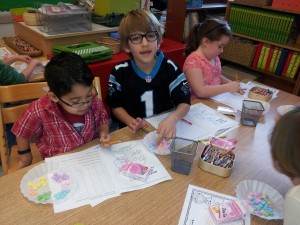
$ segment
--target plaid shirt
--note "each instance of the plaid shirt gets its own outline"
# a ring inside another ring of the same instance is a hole
[[[23,112],[19,118],[14,124],[12,131],[17,137],[21,137],[30,140],[35,136],[37,148],[39,149],[42,158],[50,157],[61,153],[69,151],[83,144],[99,137],[99,126],[102,124],[108,124],[108,116],[103,104],[103,103],[96,98],[93,101],[91,106],[85,116],[85,123],[84,128],[80,135],[70,123],[65,120],[65,118],[58,107],[57,103],[53,102],[46,94],[45,96],[29,104],[28,108]]]

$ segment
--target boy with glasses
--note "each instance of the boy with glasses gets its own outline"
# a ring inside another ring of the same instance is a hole
[[[190,107],[190,94],[188,85],[185,76],[180,68],[172,61],[164,57],[163,53],[158,50],[162,41],[163,29],[154,15],[148,11],[138,9],[129,12],[122,20],[119,27],[120,44],[124,51],[130,55],[131,59],[115,66],[109,78],[109,87],[106,102],[110,107],[115,120],[119,123],[119,127],[128,126],[130,130],[134,133],[140,128],[145,127],[145,123],[144,119],[168,110],[175,109],[172,113],[160,123],[157,130],[158,138],[158,145],[163,139],[167,140],[176,136],[176,123],[186,115]]]
[[[72,53],[60,53],[52,58],[45,68],[45,78],[50,89],[47,95],[31,103],[15,123],[11,131],[17,136],[18,152],[20,156],[19,168],[25,167],[31,164],[32,160],[32,155],[30,149],[30,140],[36,136],[36,144],[41,154],[42,158],[51,157],[58,154],[69,151],[92,140],[100,137],[100,143],[101,147],[109,147],[106,142],[110,141],[108,120],[108,116],[103,104],[97,97],[97,93],[92,83],[94,78],[90,70],[85,62],[79,55]]]

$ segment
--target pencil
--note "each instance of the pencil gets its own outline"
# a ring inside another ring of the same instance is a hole
[[[181,119],[181,121],[185,122],[186,124],[193,125],[191,122],[185,119]]]
[[[116,144],[122,142],[122,140],[112,140],[105,143],[111,145],[113,144]]]

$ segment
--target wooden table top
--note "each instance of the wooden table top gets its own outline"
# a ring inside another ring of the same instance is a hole
[[[235,188],[239,182],[246,179],[263,181],[275,188],[284,196],[287,191],[292,185],[287,177],[279,173],[273,168],[268,141],[269,134],[279,115],[276,108],[281,105],[300,105],[300,98],[291,94],[280,91],[277,98],[271,101],[271,109],[260,121],[256,128],[252,127],[241,126],[229,134],[226,138],[235,138],[238,140],[235,151],[236,157],[231,176],[227,178],[223,178],[201,170],[198,166],[199,158],[203,145],[202,143],[193,164],[191,173],[188,176],[172,172],[170,155],[158,157],[173,179],[150,187],[145,189],[121,194],[121,196],[115,197],[93,207],[89,206],[85,206],[55,214],[51,205],[36,204],[26,199],[20,191],[20,182],[25,173],[35,165],[25,168],[13,173],[0,178],[0,184],[1,188],[0,197],[1,201],[0,218],[0,224],[60,224],[73,224],[80,221],[86,225],[95,224],[103,224],[107,225],[122,224],[127,225],[131,224],[146,225],[152,224],[173,225],[178,223],[189,183],[190,184],[225,194],[235,196]],[[135,140],[143,138],[145,134],[142,131],[135,134],[130,133],[127,127],[112,133],[113,138],[120,139],[124,141]],[[282,220],[267,220],[251,215],[252,225],[261,225],[282,224]],[[194,102],[201,102],[215,109],[221,104],[208,99],[206,100],[197,100]],[[97,144],[97,140],[84,145],[85,148]],[[235,119],[238,121],[240,119],[238,115]],[[82,147],[76,150],[84,149]]]

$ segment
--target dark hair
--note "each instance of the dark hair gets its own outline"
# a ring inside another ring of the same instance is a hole
[[[74,85],[79,84],[86,86],[91,86],[94,78],[87,64],[78,54],[72,53],[63,52],[54,56],[47,65],[45,69],[45,78],[51,91],[58,97],[61,97],[71,92]]]
[[[271,147],[271,152],[273,160],[274,165],[276,169],[289,177],[300,177],[300,162],[299,164],[300,156],[300,107],[298,107],[293,110],[287,113],[281,117],[275,126],[271,135],[270,141]]]
[[[224,35],[227,36],[231,37],[232,36],[230,28],[226,21],[221,20],[217,19],[213,18],[215,19],[207,19],[204,23],[195,25],[190,32],[189,35],[185,51],[185,56],[187,56],[190,54],[198,48],[203,38],[206,38],[211,41],[219,41]]]
[[[130,36],[132,32],[138,31],[149,32],[153,31],[157,31],[158,35],[157,36],[157,41],[159,45],[161,41],[163,33],[163,28],[157,19],[150,11],[140,9],[136,9],[130,11],[125,15],[121,21],[119,26],[119,30],[120,44],[123,49],[125,48],[129,48],[128,41]]]

